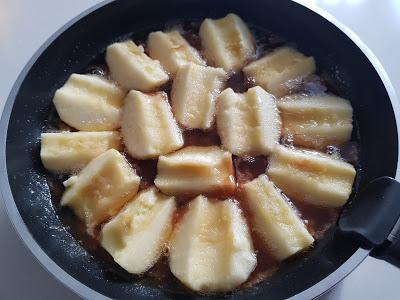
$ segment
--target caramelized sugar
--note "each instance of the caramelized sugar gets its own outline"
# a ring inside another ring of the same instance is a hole
[[[110,280],[124,282],[134,281],[138,276],[131,275],[114,262],[111,256],[100,246],[99,237],[100,225],[89,234],[84,224],[67,208],[61,208],[59,204],[64,188],[62,183],[67,177],[48,174],[47,182],[50,188],[53,203],[63,223],[85,249],[104,264],[107,273]],[[237,184],[237,189],[228,195],[224,194],[214,195],[216,198],[223,199],[229,198],[236,199],[239,203],[250,228],[254,228],[251,223],[252,217],[241,196],[241,185],[265,173],[269,161],[266,156],[248,157],[239,157],[233,156],[233,166]],[[315,239],[322,238],[326,230],[335,224],[340,213],[340,209],[332,209],[320,208],[309,205],[295,199],[288,199],[289,203],[296,209]],[[270,254],[268,250],[255,232],[251,231],[254,247],[257,254],[257,266],[248,279],[240,288],[247,288],[264,280],[273,274],[279,267],[279,263]],[[182,285],[172,274],[169,268],[167,255],[163,255],[153,268],[143,276],[152,278],[161,287],[178,292],[193,293]],[[124,153],[126,157],[141,178],[140,190],[145,189],[154,184],[154,180],[157,172],[157,159],[149,160],[137,160]],[[185,146],[195,145],[202,146],[220,145],[221,142],[215,127],[207,131],[199,130],[183,130],[184,142]],[[259,32],[255,31],[258,46],[257,58],[265,52],[285,44],[283,39],[269,32]],[[327,89],[323,81],[317,76],[310,76],[301,83],[293,92],[300,92],[308,94],[315,94],[324,93]],[[183,25],[183,35],[191,45],[200,50],[201,43],[197,33],[200,22],[193,22]],[[235,92],[244,92],[253,84],[241,73],[231,75],[227,83],[227,87],[231,87]],[[61,121],[53,106],[44,131],[66,130],[77,131]],[[358,149],[356,143],[350,142],[338,150],[344,159],[354,164],[358,163]],[[95,60],[84,72],[109,78],[109,71],[102,55],[101,59]],[[173,217],[173,223],[179,222],[185,213],[191,198],[187,197],[176,197],[178,208]],[[163,91],[170,95],[171,81],[162,87]],[[300,259],[305,254],[301,253],[292,259]]]
[[[157,159],[140,160],[132,158],[132,157],[125,152],[124,154],[127,159],[131,164],[134,169],[136,169],[137,175],[140,176],[141,180],[140,185],[140,189],[145,189],[149,187],[154,184],[154,180],[156,176],[157,172]]]
[[[188,23],[183,25],[182,28],[182,34],[189,44],[196,49],[201,52],[202,50],[201,44],[201,40],[198,34],[197,33],[201,24],[201,22],[190,22]]]
[[[235,175],[238,185],[254,179],[265,172],[267,167],[268,163],[267,157],[263,156],[258,156],[254,157],[250,156],[240,157],[235,156],[233,159],[235,170]]]
[[[234,92],[239,93],[245,93],[248,89],[255,85],[254,84],[251,79],[245,77],[244,73],[241,71],[239,72],[234,74],[230,76],[226,84],[226,88],[231,88]]]
[[[325,232],[334,224],[335,224],[340,214],[341,208],[328,208],[316,207],[301,201],[298,201],[292,198],[291,201],[298,211],[301,217],[304,221],[308,229],[314,238],[317,239],[322,238]]]
[[[207,146],[220,145],[221,143],[216,129],[215,127],[207,131],[205,131],[198,129],[190,130],[186,130],[183,132],[184,140],[184,146]]]

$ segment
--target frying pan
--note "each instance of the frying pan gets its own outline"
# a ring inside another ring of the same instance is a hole
[[[81,72],[95,60],[102,56],[107,45],[122,38],[144,39],[148,32],[164,28],[166,23],[176,20],[200,20],[206,17],[221,17],[230,12],[236,13],[255,28],[269,30],[295,43],[301,51],[314,56],[317,62],[318,70],[335,88],[335,93],[350,100],[354,109],[354,116],[360,148],[358,173],[355,187],[349,201],[338,223],[313,248],[304,258],[286,260],[277,272],[270,278],[250,288],[240,290],[232,294],[235,299],[262,298],[280,299],[292,297],[305,299],[316,297],[329,289],[345,277],[367,256],[371,254],[398,264],[400,249],[398,238],[399,227],[400,201],[395,201],[400,192],[399,183],[388,177],[396,177],[399,152],[395,111],[392,105],[397,105],[392,86],[378,61],[356,36],[326,14],[315,9],[310,9],[291,1],[255,0],[240,1],[186,0],[121,0],[113,2],[107,1],[85,12],[58,31],[35,54],[18,78],[6,103],[0,126],[1,142],[1,167],[0,188],[10,217],[16,229],[28,247],[38,259],[54,276],[83,297],[101,299],[109,297],[122,299],[129,298],[143,299],[152,298],[202,298],[195,294],[189,295],[173,286],[166,284],[157,284],[146,278],[131,279],[117,276],[109,265],[96,258],[75,239],[67,226],[63,225],[52,202],[43,167],[39,159],[40,137],[51,107],[53,94],[67,79],[71,73]],[[212,298],[233,296],[229,294]]]

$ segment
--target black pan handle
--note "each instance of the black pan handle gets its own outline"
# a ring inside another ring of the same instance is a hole
[[[371,255],[377,258],[382,259],[400,268],[400,183],[389,177],[381,177],[370,182],[367,186],[356,198],[352,203],[345,208],[339,220],[339,229],[344,235],[360,242],[361,246],[372,250]]]
[[[375,257],[379,259],[382,259],[400,268],[400,219],[399,219],[393,229],[387,240],[384,245],[375,249],[371,252],[371,256]]]

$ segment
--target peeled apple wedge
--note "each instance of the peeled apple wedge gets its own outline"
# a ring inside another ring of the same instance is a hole
[[[72,173],[80,170],[90,161],[104,152],[112,148],[119,150],[122,150],[121,139],[118,131],[105,131],[103,132],[66,132],[44,133],[41,134],[41,149],[40,154],[42,162],[46,169],[54,173]]]
[[[126,160],[123,155],[114,149],[110,149],[89,162],[81,171],[78,175],[72,177],[63,184],[67,187],[62,197],[61,202],[61,206],[69,206],[81,220],[85,222],[90,229],[116,214],[126,202],[132,198],[138,191],[140,180],[135,171]]]
[[[183,146],[183,139],[182,134],[173,116],[168,100],[167,94],[163,92],[149,94],[145,94],[138,91],[131,90],[125,99],[125,104],[123,110],[121,133],[128,153],[134,157],[140,159],[156,158],[160,155],[175,151]]]
[[[242,68],[251,58],[255,56],[255,40],[247,26],[239,16],[231,13],[220,19],[206,19],[202,22],[199,33],[206,57],[209,63],[213,66],[222,68],[228,72],[235,72]]]
[[[120,127],[120,117],[123,100],[125,96],[125,92],[114,83],[106,79],[96,75],[90,75],[72,74],[64,85],[64,86],[57,90],[54,96],[53,101],[61,120],[70,126],[83,131],[100,131],[113,130]]]
[[[159,157],[157,168],[157,175],[155,179],[155,185],[164,193],[170,195],[195,196],[201,194],[214,195],[220,193],[228,195],[234,191],[235,185],[234,173],[232,159],[232,154],[223,150],[216,146],[203,147],[195,146],[189,146],[171,154]]]
[[[322,150],[329,145],[333,145],[338,146],[351,139],[352,127],[352,118],[353,110],[349,101],[342,98],[331,95],[313,96],[294,95],[285,97],[278,100],[278,107],[281,113],[283,134],[292,136],[295,145]]]
[[[253,79],[255,83],[276,96],[282,96],[290,92],[290,89],[296,86],[305,77],[315,72],[316,66],[314,58],[305,56],[301,53],[289,47],[281,47],[244,67],[243,71],[247,77]]]
[[[147,47],[150,57],[160,61],[165,70],[173,76],[178,70],[189,62],[200,65],[205,65],[205,63],[196,49],[191,46],[178,31],[164,32],[159,31],[150,33],[147,42]]]
[[[253,87],[243,94],[236,93],[230,88],[223,91],[219,96],[217,102],[216,116],[217,128],[223,147],[232,153],[239,156],[246,155],[268,155],[273,151],[280,138],[281,123],[279,113],[276,104],[275,98],[260,87]]]
[[[103,226],[100,235],[100,243],[110,254],[120,266],[130,273],[135,274],[140,274],[150,269],[157,261],[166,248],[168,239],[172,230],[172,220],[176,205],[173,197],[166,196],[157,191],[156,187],[152,187],[138,193],[114,218]]]
[[[107,47],[106,56],[106,60],[112,76],[121,86],[128,90],[134,89],[146,92],[154,90],[168,81],[169,77],[162,67],[159,61],[152,59],[145,54],[142,46],[138,46],[130,40],[125,42],[115,43]]]
[[[354,167],[350,164],[316,151],[300,150],[279,146],[270,158],[267,173],[272,182],[287,195],[292,198],[314,205],[324,207],[341,207],[346,203],[352,191],[352,187],[356,173]]]
[[[281,193],[273,184],[266,175],[260,175],[259,177],[245,184],[243,188],[246,201],[253,216],[253,221],[256,231],[260,236],[267,247],[276,259],[283,260],[292,255],[308,247],[313,243],[314,239],[308,231],[300,218],[294,210],[283,197]]]
[[[208,129],[213,125],[215,116],[215,102],[227,78],[226,72],[220,68],[207,67],[201,66],[191,63],[183,67],[178,71],[173,83],[172,90],[172,109],[178,122],[187,128],[192,129],[197,128],[204,129]]]
[[[175,228],[170,241],[169,256],[169,263],[171,271],[184,285],[196,291],[207,292],[219,292],[230,291],[246,281],[256,265],[256,257],[247,225],[236,202],[229,200],[212,202],[203,196],[199,196],[190,203],[188,210]]]

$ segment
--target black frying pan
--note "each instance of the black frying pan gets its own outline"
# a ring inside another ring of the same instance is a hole
[[[373,179],[385,176],[395,177],[398,157],[398,137],[395,116],[391,101],[395,102],[393,90],[383,70],[367,48],[352,35],[357,44],[341,30],[348,31],[340,25],[336,26],[320,15],[294,2],[289,1],[257,0],[250,1],[174,0],[170,1],[122,0],[101,5],[83,14],[54,35],[35,55],[19,77],[7,101],[1,121],[1,191],[12,220],[17,230],[34,254],[55,276],[82,296],[89,298],[102,298],[100,294],[113,298],[199,298],[200,296],[184,294],[182,290],[167,284],[160,286],[145,278],[132,279],[117,276],[109,265],[93,257],[88,250],[84,249],[61,222],[52,203],[45,177],[45,172],[39,158],[40,136],[48,116],[55,90],[61,86],[72,72],[81,72],[94,61],[104,55],[105,47],[117,39],[131,37],[135,40],[144,39],[148,32],[164,28],[165,24],[173,20],[198,20],[207,17],[220,17],[230,12],[237,13],[247,22],[260,30],[267,29],[295,43],[301,51],[314,56],[317,62],[318,70],[331,84],[337,94],[351,101],[359,134],[360,154],[360,167],[356,185],[348,206],[339,223],[326,234],[305,258],[288,260],[271,278],[251,288],[240,290],[233,295],[236,299],[259,298],[281,299],[296,296],[302,298],[312,298],[324,292],[341,280],[367,256],[373,247],[377,248],[373,253],[395,259],[400,252],[395,242],[396,232],[393,228],[400,214],[400,206],[394,200],[399,191],[398,185],[392,180],[385,178],[369,184]]]

